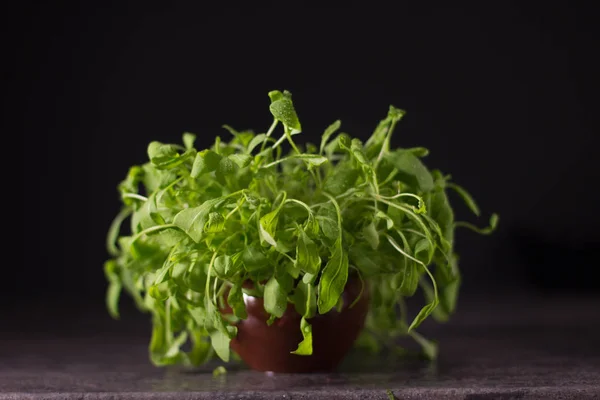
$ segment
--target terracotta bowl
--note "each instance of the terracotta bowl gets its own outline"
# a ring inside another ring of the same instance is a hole
[[[266,322],[270,316],[264,310],[263,299],[244,295],[248,318],[237,323],[238,331],[237,337],[231,341],[231,347],[250,368],[259,371],[267,371],[279,373],[300,373],[334,371],[351,348],[363,327],[369,308],[370,294],[366,285],[362,295],[352,308],[349,308],[361,291],[361,281],[350,276],[343,295],[343,307],[339,312],[334,310],[322,315],[318,314],[309,320],[313,330],[313,356],[304,356],[291,354],[303,339],[300,329],[301,317],[290,303],[282,318],[278,318],[270,327]]]

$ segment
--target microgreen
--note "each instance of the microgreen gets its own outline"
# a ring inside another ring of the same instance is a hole
[[[151,361],[158,366],[173,364],[194,365],[205,363],[215,355],[228,362],[230,355],[229,341],[237,335],[235,321],[247,318],[244,295],[263,297],[270,324],[292,307],[302,316],[300,327],[303,339],[293,353],[306,356],[313,353],[312,317],[342,307],[341,297],[349,277],[356,276],[371,293],[371,303],[363,336],[358,342],[377,348],[392,343],[397,336],[413,337],[430,359],[437,356],[437,345],[415,331],[428,316],[445,322],[455,310],[460,284],[460,274],[454,247],[454,230],[461,225],[486,235],[494,231],[499,218],[492,214],[489,227],[481,229],[470,223],[456,221],[446,192],[453,189],[477,217],[481,211],[469,193],[438,171],[428,169],[421,159],[429,153],[425,148],[391,149],[391,134],[405,112],[392,106],[366,142],[339,131],[342,123],[337,120],[325,129],[318,147],[308,143],[299,146],[293,138],[303,130],[289,92],[273,91],[269,93],[273,122],[266,132],[237,131],[225,124],[230,140],[216,139],[209,149],[195,149],[195,134],[183,133],[182,145],[151,142],[147,149],[149,162],[131,168],[118,187],[123,207],[108,230],[107,248],[111,258],[104,264],[108,285],[106,301],[110,314],[117,318],[121,290],[127,291],[141,310],[152,314],[153,327],[149,350]],[[420,310],[409,310],[404,301],[422,289],[426,303]],[[129,233],[121,226],[129,219]]]

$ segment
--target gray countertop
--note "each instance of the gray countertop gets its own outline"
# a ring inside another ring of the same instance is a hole
[[[347,358],[336,374],[272,375],[250,371],[242,365],[230,365],[226,375],[212,377],[212,365],[192,371],[175,368],[159,369],[151,366],[147,358],[148,328],[145,316],[132,317],[129,321],[109,321],[102,313],[58,318],[53,326],[44,322],[37,330],[35,320],[23,325],[30,329],[5,329],[0,335],[0,399],[253,399],[338,399],[390,399],[392,395],[399,399],[485,399],[600,398],[600,301],[596,299],[488,299],[461,302],[461,309],[452,322],[442,326],[426,325],[422,330],[441,342],[440,359],[435,363],[398,360],[389,355],[371,356],[355,352]],[[40,322],[48,314],[40,310]]]

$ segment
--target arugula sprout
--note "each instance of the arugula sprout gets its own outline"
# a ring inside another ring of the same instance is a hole
[[[405,113],[392,106],[366,143],[339,131],[342,122],[336,121],[324,131],[319,146],[308,143],[300,147],[293,139],[302,129],[289,92],[271,91],[269,108],[274,120],[266,134],[224,127],[232,136],[228,142],[218,137],[209,149],[196,150],[194,134],[184,133],[181,144],[149,143],[147,164],[133,166],[118,187],[123,205],[109,230],[106,246],[111,257],[104,265],[107,282],[107,309],[116,319],[121,290],[131,295],[139,309],[152,315],[153,327],[149,351],[151,361],[158,366],[174,364],[199,365],[218,355],[224,362],[230,359],[229,341],[237,335],[236,321],[247,318],[243,294],[264,297],[264,308],[271,316],[269,323],[282,316],[290,303],[302,317],[301,330],[303,338],[294,354],[312,355],[313,334],[310,319],[340,306],[340,299],[350,274],[356,273],[373,295],[363,334],[357,342],[377,349],[400,336],[412,337],[431,360],[437,356],[437,345],[415,331],[430,316],[443,323],[455,310],[460,284],[460,274],[453,246],[455,228],[462,225],[488,235],[495,228],[499,217],[492,215],[489,228],[480,229],[469,223],[455,221],[446,190],[454,189],[478,217],[481,211],[467,191],[436,170],[429,170],[420,159],[428,154],[427,148],[390,149],[392,132]],[[414,295],[420,287],[427,302],[416,315],[410,316],[404,300]],[[123,234],[123,224],[129,219],[129,234]],[[222,312],[228,304],[233,314]]]

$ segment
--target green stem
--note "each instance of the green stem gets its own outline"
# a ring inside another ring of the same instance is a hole
[[[397,251],[418,264],[422,266],[425,271],[428,275],[432,283],[434,292],[434,302],[438,301],[439,297],[437,284],[435,279],[428,268],[423,262],[412,256],[402,249],[400,247],[396,242],[390,235],[386,235],[386,237],[390,243]],[[409,247],[405,237],[401,232],[397,231],[401,237],[406,247]]]
[[[215,278],[213,288],[213,303],[216,304],[217,304],[217,290],[218,280],[216,276]]]
[[[297,147],[291,136],[290,130],[286,128],[285,129],[285,135],[288,141],[293,149],[296,153],[301,154],[301,153]]]
[[[130,247],[132,247],[135,242],[142,236],[151,233],[167,229],[177,229],[182,230],[177,225],[173,224],[166,224],[164,225],[159,225],[148,228],[140,232],[134,236],[133,237],[130,243]]]
[[[110,255],[115,256],[119,255],[119,251],[116,245],[117,238],[118,238],[121,226],[123,222],[132,212],[131,208],[127,207],[122,209],[117,215],[111,224],[108,233],[106,240],[106,248]]]
[[[139,200],[144,202],[148,200],[148,198],[144,196],[134,193],[123,193],[121,197],[124,198],[130,198]]]
[[[229,218],[236,212],[239,210],[244,203],[245,202],[245,198],[243,196],[240,203],[236,205],[236,207],[229,212],[225,217],[225,221]]]
[[[421,202],[423,202],[423,199],[419,196],[412,193],[400,193],[393,196],[387,196],[379,195],[378,197],[381,199],[392,200],[403,197],[411,197],[416,199]]]
[[[294,151],[298,154],[302,154],[296,145],[291,136],[291,132],[290,131],[286,126],[285,131],[285,135],[289,143]],[[317,187],[320,187],[320,182],[315,173],[314,170],[310,169],[309,171],[311,174],[314,180]]]
[[[207,278],[205,290],[205,296],[208,297],[210,292],[210,278],[215,259],[217,255],[217,251],[214,251],[207,271]]]
[[[266,137],[262,144],[261,148],[261,152],[263,151],[265,147],[267,142],[267,138],[269,138],[273,132],[277,125],[279,121],[276,119],[274,119],[271,125],[266,133]]]
[[[286,203],[295,203],[301,206],[307,210],[310,216],[312,213],[312,211],[310,206],[309,206],[305,203],[299,200],[295,199],[287,199],[284,201],[284,205]]]
[[[169,347],[172,342],[171,318],[170,307],[171,309],[171,307],[170,298],[166,300],[165,305],[165,333],[167,344]]]
[[[364,292],[365,282],[359,269],[357,268],[353,268],[357,271],[361,284],[361,289],[358,295],[357,296],[349,306],[348,309],[352,309],[358,302],[362,296]]]
[[[269,168],[285,161],[296,158],[297,157],[292,156],[288,156],[274,161],[262,167],[263,168]]]
[[[406,213],[406,215],[420,226],[426,236],[429,243],[432,248],[436,248],[435,247],[431,233],[431,232],[427,227],[424,222],[420,219],[418,215],[408,208],[380,198],[379,200],[383,203],[398,209]]]
[[[485,228],[479,228],[471,223],[460,221],[454,223],[454,227],[456,228],[461,227],[467,228],[477,233],[484,235],[488,235],[495,231],[495,225],[493,224]]]

